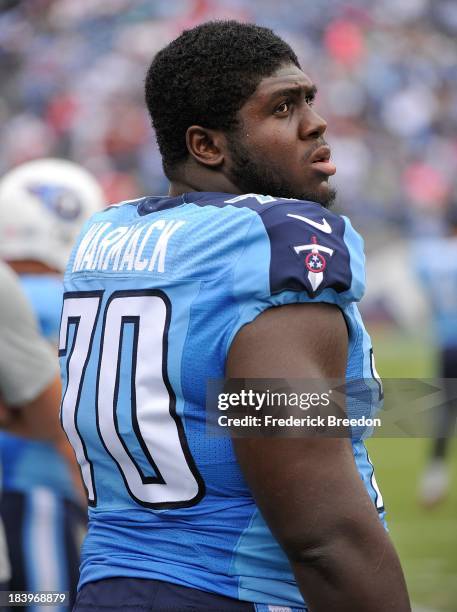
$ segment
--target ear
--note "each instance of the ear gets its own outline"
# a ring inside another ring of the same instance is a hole
[[[206,166],[215,167],[219,166],[224,162],[223,145],[223,138],[220,132],[194,125],[189,127],[186,132],[186,144],[189,152],[198,162]]]

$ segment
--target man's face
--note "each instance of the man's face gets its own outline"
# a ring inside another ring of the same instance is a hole
[[[262,80],[256,90],[239,111],[239,128],[227,136],[229,149],[228,174],[233,183],[244,193],[259,193],[273,196],[312,200],[328,208],[335,198],[335,190],[327,184],[329,177],[335,173],[336,167],[329,161],[330,151],[323,137],[327,123],[311,108],[317,90],[310,79],[292,63],[280,67],[273,75]]]

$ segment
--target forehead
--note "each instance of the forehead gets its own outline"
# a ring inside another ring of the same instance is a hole
[[[312,91],[315,86],[311,79],[298,67],[291,63],[282,66],[276,70],[273,74],[261,80],[252,96],[248,99],[247,104],[258,104],[267,103],[273,97],[283,91],[291,89],[300,88],[306,90]]]

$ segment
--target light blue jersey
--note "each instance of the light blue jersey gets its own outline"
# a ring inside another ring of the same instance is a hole
[[[33,308],[42,334],[52,345],[57,347],[62,307],[63,289],[63,283],[60,275],[52,274],[20,274],[20,279],[21,285]]]
[[[3,488],[4,492],[17,491],[28,493],[33,487],[44,487],[67,499],[75,499],[74,487],[69,471],[65,462],[58,452],[49,444],[30,440],[0,432],[0,459],[3,471]],[[41,333],[57,348],[58,336],[62,306],[63,283],[61,279],[55,275],[20,275],[21,285],[29,300],[39,324]]]
[[[65,277],[65,294],[60,335],[61,370],[63,379],[62,423],[77,455],[88,494],[90,525],[83,549],[80,584],[118,576],[162,580],[260,604],[305,607],[285,555],[262,518],[243,477],[228,438],[205,435],[205,399],[207,380],[224,377],[227,354],[238,330],[268,308],[288,303],[327,302],[341,307],[349,329],[348,379],[373,378],[374,370],[371,344],[355,304],[364,292],[364,260],[362,240],[347,220],[314,203],[253,195],[237,196],[219,193],[192,193],[174,198],[147,198],[122,204],[97,214],[87,223],[72,253]],[[365,446],[359,438],[353,442],[355,460],[362,480],[383,521],[384,511]]]

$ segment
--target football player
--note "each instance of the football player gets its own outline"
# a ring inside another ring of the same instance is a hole
[[[15,434],[45,441],[52,446],[62,462],[66,462],[74,478],[79,480],[79,474],[76,474],[73,453],[61,429],[58,416],[61,388],[58,372],[57,356],[39,332],[36,320],[15,274],[4,264],[0,263],[0,427]],[[4,535],[3,523],[0,522],[0,583],[2,590],[10,590],[14,587],[11,581],[11,568]],[[43,547],[42,555],[45,555],[47,543]]]
[[[449,450],[450,437],[454,435],[457,415],[457,403],[455,399],[455,386],[454,382],[457,377],[457,206],[449,206],[446,216],[446,234],[441,237],[429,238],[414,243],[414,252],[418,275],[423,285],[424,295],[429,302],[432,318],[432,324],[438,351],[439,374],[444,380],[444,401],[438,409],[433,441],[428,462],[421,478],[419,489],[419,499],[424,506],[431,508],[443,501],[448,494],[451,480],[451,474],[447,461]],[[439,273],[437,273],[436,259],[439,255]]]
[[[157,54],[147,73],[146,98],[170,184],[169,197],[146,197],[108,208],[88,221],[73,251],[66,272],[60,343],[63,383],[62,422],[80,463],[89,502],[90,527],[83,547],[80,585],[75,610],[212,610],[216,611],[281,610],[404,612],[410,609],[400,563],[384,527],[384,506],[362,438],[228,438],[207,435],[205,424],[205,395],[208,378],[374,379],[375,373],[371,343],[356,307],[364,291],[364,259],[362,241],[347,219],[328,211],[336,193],[328,181],[335,171],[325,139],[326,124],[313,107],[317,87],[303,71],[293,50],[269,29],[231,21],[207,23],[185,32]]]
[[[25,163],[8,172],[0,181],[0,256],[18,273],[23,290],[27,296],[40,326],[40,330],[57,352],[57,343],[63,292],[62,276],[73,242],[85,220],[102,206],[102,192],[94,178],[84,169],[69,161],[54,159],[42,159]],[[71,591],[70,604],[75,594],[78,575],[80,542],[85,529],[85,511],[81,506],[84,496],[81,486],[75,487],[67,466],[52,445],[5,434],[0,436],[0,455],[3,466],[3,493],[0,508],[6,526],[12,570],[11,588],[15,590],[34,591]]]

